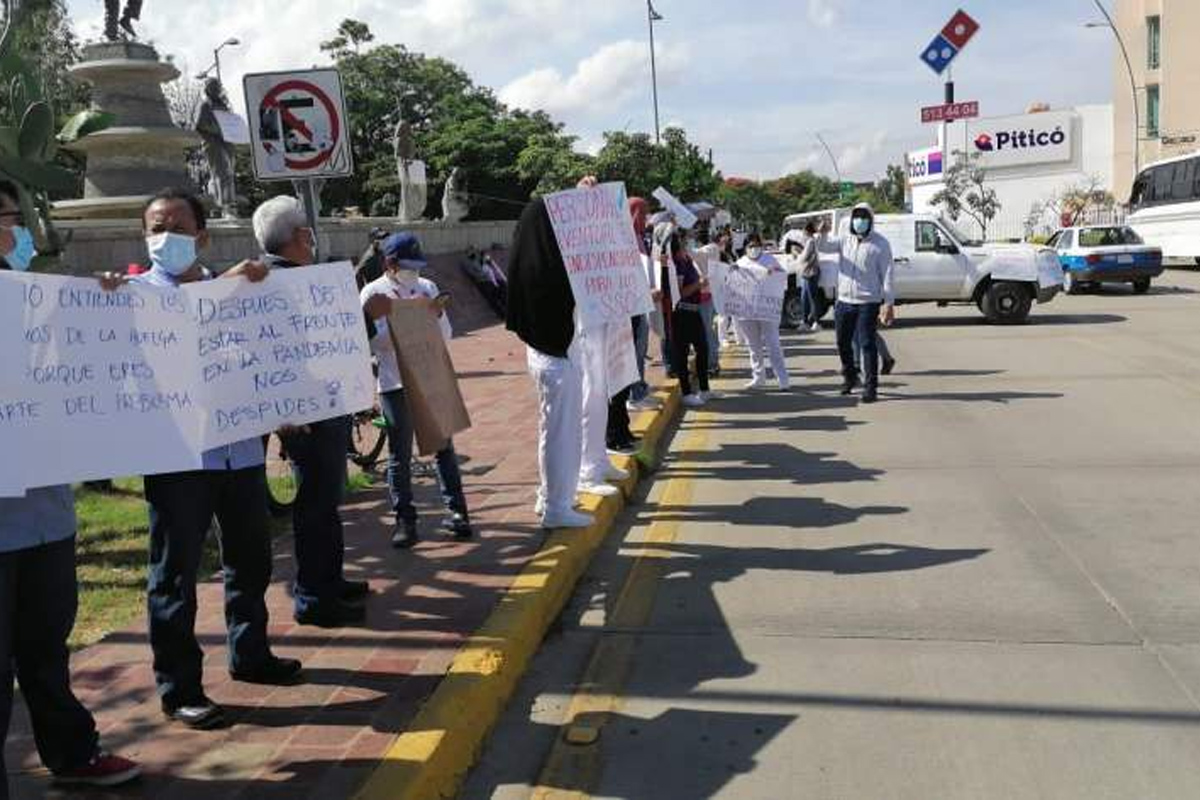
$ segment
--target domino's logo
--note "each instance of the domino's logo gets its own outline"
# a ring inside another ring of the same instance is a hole
[[[995,149],[992,138],[989,134],[983,133],[976,137],[975,144],[978,150],[986,152],[990,152]]]

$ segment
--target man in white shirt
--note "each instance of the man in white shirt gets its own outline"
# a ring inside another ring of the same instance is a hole
[[[385,318],[375,321],[376,332],[371,341],[371,347],[378,363],[378,386],[383,413],[387,423],[389,455],[387,475],[396,525],[392,538],[393,546],[400,549],[412,548],[419,540],[417,511],[414,505],[411,481],[411,465],[414,430],[393,342]],[[388,237],[381,246],[385,274],[363,288],[359,297],[364,305],[373,297],[381,295],[397,300],[424,298],[432,301],[444,338],[450,339],[452,332],[445,309],[449,299],[432,281],[419,276],[427,262],[416,236],[407,232],[399,232]],[[473,536],[456,453],[451,442],[436,454],[436,469],[443,503],[448,513],[442,525],[460,540]]]

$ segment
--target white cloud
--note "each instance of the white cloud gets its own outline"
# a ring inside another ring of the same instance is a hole
[[[608,114],[647,91],[650,78],[647,44],[633,40],[624,40],[605,45],[593,54],[579,62],[571,75],[565,76],[557,69],[549,67],[535,70],[511,82],[499,91],[500,100],[511,106],[546,111],[552,114]],[[660,47],[658,60],[660,84],[674,83],[687,59],[681,47]]]
[[[815,170],[826,157],[823,151],[818,149],[812,149],[795,158],[784,165],[781,171],[781,175],[787,175],[799,172]]]
[[[842,150],[838,160],[839,166],[843,174],[855,171],[865,164],[875,156],[883,152],[888,140],[888,131],[880,130],[873,135],[870,140],[849,145]]]
[[[820,28],[831,28],[838,20],[838,0],[808,0],[808,16],[811,23]]]

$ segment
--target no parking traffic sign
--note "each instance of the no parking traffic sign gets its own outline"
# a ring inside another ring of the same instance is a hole
[[[345,177],[353,174],[352,151],[340,75],[334,68],[303,71],[253,74],[244,76],[244,87],[252,138],[252,159],[256,178],[263,181]]]

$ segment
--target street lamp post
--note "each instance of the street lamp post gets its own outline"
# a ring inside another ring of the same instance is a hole
[[[654,108],[655,138],[656,144],[661,144],[659,106],[657,84],[656,58],[654,34],[654,23],[665,18],[654,9],[651,0],[647,0],[647,7],[650,42],[650,53],[652,73],[652,87]]]
[[[231,37],[218,46],[214,51],[214,62],[209,68],[202,72],[197,74],[197,79],[206,79],[210,72],[215,71],[217,80],[220,84],[222,80],[220,62],[220,51],[226,47],[231,46],[237,46],[241,44],[239,39]]]
[[[1084,27],[1093,28],[1107,28],[1112,31],[1122,53],[1127,69],[1130,85],[1134,124],[1133,145],[1134,179],[1140,170],[1140,112],[1138,100],[1136,80],[1127,48],[1119,30],[1115,24],[1109,12],[1099,0],[1092,0],[1105,18],[1106,22],[1087,23]]]
[[[832,150],[819,132],[814,135],[822,146],[832,162],[839,186],[839,199],[842,197],[842,191],[843,181],[839,166]]]

